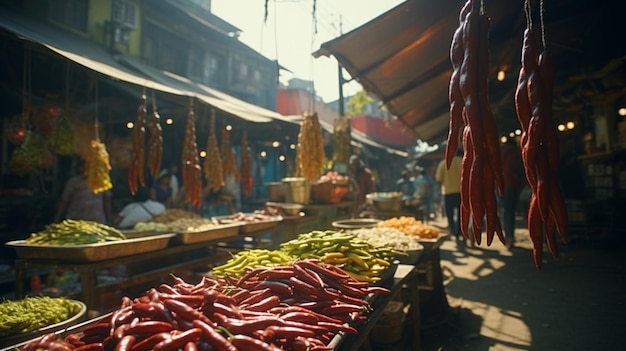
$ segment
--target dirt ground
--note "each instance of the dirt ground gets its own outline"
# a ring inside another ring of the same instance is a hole
[[[542,271],[537,270],[531,258],[531,244],[528,238],[527,229],[523,228],[516,231],[516,246],[509,250],[496,240],[490,247],[470,247],[464,242],[458,242],[452,237],[441,246],[441,263],[444,279],[444,285],[450,307],[445,322],[422,330],[423,351],[444,350],[448,351],[463,350],[489,351],[510,350],[565,351],[588,350],[624,350],[624,319],[626,315],[626,258],[623,240],[610,240],[599,238],[592,233],[584,236],[574,237],[568,245],[561,244],[559,257],[555,259],[545,250]]]

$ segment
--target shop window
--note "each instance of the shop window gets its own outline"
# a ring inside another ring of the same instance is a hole
[[[112,16],[113,20],[122,25],[128,28],[134,29],[137,25],[137,8],[135,4],[128,1],[118,0],[113,2],[112,7]]]
[[[87,29],[88,0],[60,0],[58,1],[51,1],[49,4],[49,18],[54,21],[85,33]]]

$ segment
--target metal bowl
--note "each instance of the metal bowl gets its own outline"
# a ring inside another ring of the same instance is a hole
[[[358,218],[356,219],[352,219],[336,220],[331,223],[332,227],[338,229],[349,229],[370,228],[375,227],[377,223],[382,221],[378,219],[366,218]]]
[[[381,199],[373,198],[373,204],[376,210],[383,212],[398,212],[402,210],[404,206],[404,202],[401,198],[397,199]]]
[[[299,216],[300,213],[304,206],[300,204],[292,203],[282,203],[279,205],[285,215],[290,216]]]

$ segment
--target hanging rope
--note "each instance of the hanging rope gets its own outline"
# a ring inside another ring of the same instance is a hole
[[[312,13],[312,21],[311,26],[312,30],[311,41],[311,45],[310,52],[315,52],[315,39],[317,32],[316,4],[317,0],[313,0]],[[310,90],[311,96],[315,94],[314,85],[314,66],[313,62],[314,59],[312,55],[309,55],[310,67],[310,80],[309,78],[310,86]],[[309,100],[309,112],[315,112],[314,104],[315,100],[314,95]]]
[[[541,36],[542,44],[545,51],[546,45],[545,24],[544,21],[544,10],[545,12],[544,4],[544,0],[540,0],[540,18],[541,32]]]
[[[94,105],[95,103],[95,114],[94,118],[95,122],[95,138],[98,142],[100,140],[99,135],[99,111],[98,94],[99,96],[98,82],[97,78],[94,78],[95,82],[94,81],[95,100]]]

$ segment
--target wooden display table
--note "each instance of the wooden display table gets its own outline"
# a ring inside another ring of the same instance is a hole
[[[80,281],[80,291],[75,298],[85,303],[91,316],[107,312],[119,306],[118,294],[123,290],[141,286],[154,281],[164,281],[170,278],[170,273],[187,278],[189,273],[195,270],[205,270],[212,265],[221,264],[231,257],[227,254],[216,254],[215,248],[218,243],[228,239],[219,239],[186,245],[173,244],[162,250],[94,262],[65,262],[60,260],[42,259],[15,259],[16,283],[15,292],[16,298],[20,299],[26,296],[25,284],[28,270],[73,271],[78,273]],[[116,277],[108,277],[109,282],[103,282],[103,273],[116,266],[126,266],[126,276]],[[238,240],[240,236],[235,236],[227,240]],[[101,301],[108,298],[112,299],[108,303]]]
[[[373,310],[368,316],[368,320],[357,327],[358,334],[350,335],[338,335],[331,341],[329,345],[338,351],[356,351],[360,349],[364,342],[368,340],[368,336],[381,316],[384,309],[387,304],[396,298],[405,286],[415,287],[417,280],[417,271],[413,265],[399,264],[393,278],[381,284],[392,291],[388,294],[377,294],[371,303]],[[416,306],[416,308],[411,308],[408,316],[410,320],[419,320],[419,295],[413,292],[410,296],[411,307]],[[419,323],[412,324],[410,330],[412,338],[412,345],[411,350],[420,350],[420,330]]]

